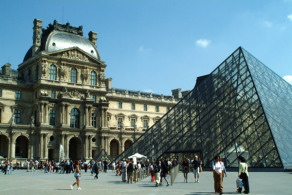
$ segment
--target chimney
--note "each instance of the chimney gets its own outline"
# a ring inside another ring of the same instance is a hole
[[[89,36],[89,40],[96,46],[97,38],[97,33],[92,31],[90,31],[88,35]]]
[[[32,56],[33,56],[37,53],[40,47],[41,43],[42,27],[42,21],[38,19],[36,19],[34,20],[33,35],[33,39]]]
[[[2,75],[5,76],[10,76],[11,67],[10,69],[11,64],[8,63],[2,66]]]
[[[181,92],[181,88],[177,88],[179,89],[173,89],[172,92],[172,96],[176,99],[180,99],[182,96]]]
[[[112,78],[109,78],[105,80],[107,90],[113,89],[112,88]]]

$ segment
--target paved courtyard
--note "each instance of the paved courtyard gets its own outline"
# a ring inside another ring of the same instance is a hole
[[[194,179],[192,174],[189,174],[189,182],[185,184],[182,173],[179,173],[173,186],[167,186],[165,184],[159,187],[154,187],[149,178],[146,178],[139,183],[129,184],[121,182],[121,176],[116,176],[111,170],[107,173],[100,173],[98,180],[94,180],[88,171],[87,173],[82,172],[81,183],[82,190],[70,190],[70,186],[75,180],[72,174],[43,173],[42,171],[38,170],[34,172],[27,172],[24,170],[16,170],[10,175],[0,174],[0,195],[29,195],[36,194],[43,195],[66,194],[100,194],[104,195],[125,194],[153,195],[157,194],[161,195],[165,194],[169,195],[173,194],[200,195],[214,194],[212,172],[202,172],[201,176],[200,183],[194,183]],[[272,194],[277,195],[292,195],[292,172],[250,172],[250,186],[251,194],[260,195]],[[224,178],[224,194],[236,194],[236,185],[235,187],[236,172],[229,172],[227,177]]]

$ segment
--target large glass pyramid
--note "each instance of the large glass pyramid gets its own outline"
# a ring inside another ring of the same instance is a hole
[[[237,156],[242,155],[246,157],[250,167],[262,167],[292,169],[292,86],[268,68],[258,60],[242,48],[240,47],[234,52],[210,74],[198,78],[194,89],[188,94],[162,118],[145,132],[128,150],[121,154],[119,158],[124,158],[138,152],[153,159],[157,159],[166,154],[189,153],[194,153],[199,154],[205,166],[209,166],[210,161],[219,153],[223,158],[227,167],[238,167]]]

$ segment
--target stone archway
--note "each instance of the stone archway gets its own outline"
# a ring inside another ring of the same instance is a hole
[[[28,158],[28,141],[27,137],[23,136],[19,136],[16,140],[15,149],[15,157],[18,158]]]
[[[124,151],[128,149],[132,144],[133,146],[133,142],[130,140],[126,140],[128,141],[125,141],[124,147]]]
[[[110,156],[113,158],[117,157],[119,154],[119,142],[115,139],[111,141],[110,144]]]
[[[8,153],[9,143],[8,137],[4,135],[0,135],[0,156],[5,157],[5,158],[8,157]]]
[[[70,139],[69,144],[69,159],[74,160],[72,161],[77,160],[81,160],[81,155],[82,147],[80,139],[76,137],[74,137]]]

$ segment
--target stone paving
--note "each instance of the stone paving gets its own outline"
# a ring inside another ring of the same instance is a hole
[[[179,173],[174,184],[170,186],[163,185],[158,187],[154,187],[154,183],[151,183],[149,177],[138,183],[130,184],[121,182],[121,177],[116,175],[111,171],[99,174],[99,179],[95,180],[93,178],[88,171],[87,173],[82,172],[81,183],[82,190],[77,190],[76,186],[72,191],[69,186],[75,181],[75,179],[72,174],[43,173],[43,171],[37,170],[34,172],[27,172],[24,170],[16,170],[10,175],[0,174],[0,195],[25,195],[38,194],[43,195],[66,194],[87,194],[85,195],[94,194],[110,195],[119,194],[160,195],[184,194],[187,195],[201,195],[214,194],[212,172],[207,171],[201,173],[200,183],[194,183],[193,174],[189,173],[189,178],[188,183],[184,183],[183,174]],[[250,184],[251,194],[260,195],[272,194],[277,195],[292,195],[292,172],[250,172]],[[229,172],[227,177],[224,178],[224,194],[238,194],[235,192],[236,188],[235,183],[237,172]]]

